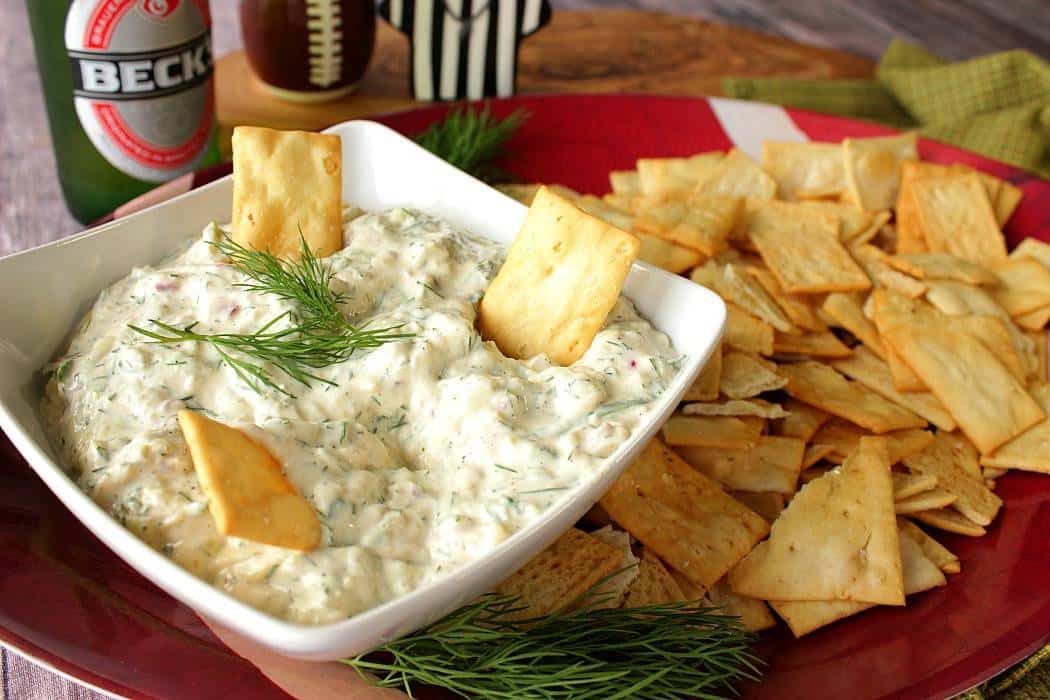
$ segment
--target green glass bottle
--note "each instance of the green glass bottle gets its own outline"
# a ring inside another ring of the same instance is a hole
[[[87,223],[101,217],[124,202],[168,180],[219,161],[214,103],[211,21],[207,0],[26,0],[61,184],[69,210],[79,221]]]

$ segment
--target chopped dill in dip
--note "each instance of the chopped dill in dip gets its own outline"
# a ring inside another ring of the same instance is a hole
[[[128,326],[149,327],[150,318],[207,333],[250,333],[294,306],[285,299],[237,287],[245,278],[210,243],[223,233],[212,226],[183,253],[155,267],[139,268],[103,293],[74,335],[67,353],[54,362],[42,409],[54,441],[72,466],[79,486],[134,533],[201,578],[254,606],[293,622],[316,624],[340,620],[413,590],[485,554],[591,476],[636,427],[678,369],[680,359],[667,337],[638,315],[630,301],[620,298],[586,355],[570,367],[553,366],[541,356],[527,361],[508,359],[475,331],[476,305],[504,256],[501,247],[415,211],[396,209],[347,221],[343,249],[322,261],[333,271],[332,289],[345,297],[342,311],[356,327],[400,327],[410,338],[356,351],[347,360],[315,371],[321,381],[304,386],[279,373],[270,374],[288,393],[248,386],[208,343],[154,344]],[[175,417],[185,407],[250,433],[274,454],[294,487],[316,508],[324,530],[320,548],[306,553],[218,535]]]

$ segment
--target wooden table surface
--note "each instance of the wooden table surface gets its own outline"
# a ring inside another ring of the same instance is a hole
[[[819,76],[863,75],[871,70],[871,62],[833,49],[838,47],[871,59],[877,56],[895,34],[918,40],[946,57],[959,58],[1007,48],[1027,48],[1041,55],[1050,55],[1050,23],[1046,22],[1047,0],[896,0],[853,0],[849,2],[785,2],[773,0],[553,0],[556,10],[553,25],[523,43],[520,86],[523,91],[642,91],[706,94],[716,93],[721,76],[784,74]],[[25,10],[22,0],[0,1],[0,65],[5,66],[0,83],[0,255],[59,238],[82,228],[67,213],[60,195]],[[363,91],[377,96],[368,111],[405,105],[404,40],[387,29]],[[215,54],[221,56],[241,47],[236,0],[212,0]],[[651,15],[641,32],[630,16],[614,13],[602,19],[567,13],[565,9],[628,8],[688,15],[715,23],[687,23]],[[575,32],[590,40],[565,42]]]

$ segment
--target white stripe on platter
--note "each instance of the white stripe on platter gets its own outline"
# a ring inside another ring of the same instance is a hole
[[[736,148],[742,151],[758,162],[761,162],[762,141],[775,141],[804,142],[809,141],[808,136],[798,128],[784,109],[779,106],[722,98],[709,98],[709,102],[723,129]]]
[[[487,6],[474,20],[470,35],[468,50],[467,98],[472,99],[479,99],[483,97],[486,68],[486,51],[491,13]]]
[[[415,10],[413,20],[413,36],[412,40],[413,54],[413,68],[412,72],[414,83],[413,90],[416,98],[423,101],[432,101],[434,97],[434,89],[431,68],[432,20],[433,3],[423,0],[415,2]]]
[[[460,36],[459,32],[462,22],[458,19],[462,14],[462,0],[445,0],[447,11],[443,13],[442,45],[442,51],[440,73],[440,95],[443,100],[451,100],[456,98],[458,77],[458,69],[460,45]]]
[[[497,70],[497,95],[502,96],[508,96],[512,94],[514,81],[514,64],[517,40],[517,30],[516,26],[518,0],[496,0],[499,4],[499,9],[496,66]]]

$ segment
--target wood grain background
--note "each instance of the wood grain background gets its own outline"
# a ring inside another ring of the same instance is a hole
[[[580,9],[627,8],[663,11],[740,26],[782,36],[816,46],[842,49],[871,58],[877,57],[894,35],[917,40],[947,58],[964,58],[1002,49],[1025,48],[1050,58],[1050,0],[761,0],[552,0],[556,8]],[[0,127],[0,255],[58,238],[81,228],[66,212],[61,199],[24,4],[21,0],[0,0]],[[241,46],[236,0],[211,0],[216,56]],[[572,76],[567,76],[558,89],[572,89]],[[634,89],[654,89],[638,77]],[[608,89],[624,89],[622,85],[611,80]],[[542,32],[532,41],[543,42]]]

